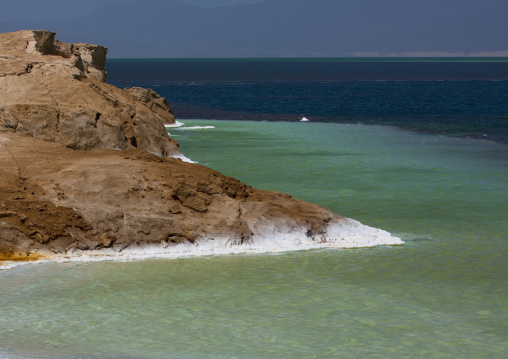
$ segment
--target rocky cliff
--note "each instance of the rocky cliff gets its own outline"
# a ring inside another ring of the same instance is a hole
[[[150,90],[139,88],[122,90],[104,83],[106,76],[104,69],[106,49],[95,45],[62,43],[54,39],[54,33],[43,31],[21,31],[0,36],[0,261],[52,258],[128,257],[275,251],[303,248],[368,246],[380,244],[400,244],[400,240],[385,232],[342,217],[322,207],[293,199],[288,195],[255,189],[203,166],[184,162],[170,156],[181,156],[176,143],[169,139],[163,124],[175,122],[172,112],[166,100]]]
[[[73,44],[63,43],[55,39],[55,34],[47,31],[18,31],[20,32],[0,34],[0,126],[15,133],[26,133],[38,138],[63,144],[72,149],[87,150],[98,148],[123,150],[137,148],[162,156],[180,155],[176,142],[170,140],[164,129],[164,123],[174,123],[174,117],[168,104],[152,91],[147,89],[121,90],[104,82],[107,76],[104,68],[107,50],[105,47],[87,44]]]

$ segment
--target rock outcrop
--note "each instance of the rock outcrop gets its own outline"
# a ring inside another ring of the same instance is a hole
[[[288,195],[255,189],[205,167],[169,157],[181,155],[175,142],[169,140],[163,123],[175,121],[167,101],[151,90],[136,88],[124,90],[105,84],[104,59],[106,48],[92,45],[62,43],[55,40],[53,33],[42,31],[24,31],[0,36],[0,261],[88,257],[200,254],[276,251],[303,248],[338,247],[357,247],[381,244],[398,244],[402,242],[388,233],[340,216],[322,207],[293,199]]]
[[[26,133],[38,138],[63,144],[72,149],[87,150],[98,148],[123,150],[137,148],[162,156],[181,156],[176,142],[169,139],[164,128],[164,124],[174,123],[174,117],[171,109],[165,100],[149,90],[123,90],[104,83],[107,76],[104,69],[107,48],[95,45],[63,43],[55,39],[55,34],[47,31],[21,31],[13,33],[0,34],[0,127],[18,133]]]
[[[3,133],[0,137],[0,166],[2,173],[0,180],[0,260],[29,259],[44,256],[64,258],[81,255],[96,249],[95,255],[119,256],[132,250],[142,253],[149,247],[161,254],[175,251],[207,254],[250,251],[272,251],[304,248],[366,246],[381,244],[399,244],[399,240],[380,230],[369,228],[349,219],[343,218],[325,208],[293,199],[289,195],[255,189],[201,165],[186,163],[178,159],[159,157],[140,150],[112,151],[104,150],[76,151],[57,144],[19,134]]]

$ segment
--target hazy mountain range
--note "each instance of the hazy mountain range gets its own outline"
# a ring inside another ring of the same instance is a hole
[[[14,17],[4,13],[0,18],[0,32],[39,28],[57,32],[57,37],[62,41],[95,43],[109,47],[109,57],[281,57],[387,55],[443,55],[502,52],[508,57],[508,1],[502,0],[269,0],[259,3],[207,8],[191,6],[169,0],[153,0],[108,2],[100,6],[100,1],[83,2],[97,7],[91,12],[78,7],[74,13],[68,6],[79,4],[73,0],[51,0],[44,3],[55,7],[39,11],[40,16]],[[61,13],[66,5],[66,13]]]

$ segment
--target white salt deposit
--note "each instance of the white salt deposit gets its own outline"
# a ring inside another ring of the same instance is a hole
[[[405,242],[385,231],[364,225],[357,221],[350,219],[345,219],[327,226],[327,233],[315,235],[311,237],[307,236],[306,229],[302,228],[279,227],[275,225],[268,227],[256,234],[249,240],[243,243],[238,239],[221,236],[210,237],[198,240],[194,243],[188,242],[172,245],[164,241],[157,245],[139,246],[131,246],[119,251],[109,248],[89,251],[77,250],[71,251],[65,254],[55,254],[39,253],[47,256],[48,260],[65,262],[73,261],[135,260],[151,258],[179,258],[218,255],[246,254],[276,253],[303,250],[333,248],[337,249],[344,248],[353,248],[370,247],[380,245],[399,245]],[[0,269],[9,269],[17,265],[5,262],[4,267],[0,265]]]

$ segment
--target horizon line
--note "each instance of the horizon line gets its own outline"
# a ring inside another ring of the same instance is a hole
[[[359,56],[323,57],[314,57],[296,56],[294,57],[115,57],[107,58],[107,61],[168,61],[248,61],[297,61],[320,62],[345,62],[349,61],[362,62],[371,62],[376,61],[391,62],[508,62],[508,56]]]

